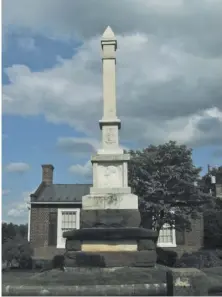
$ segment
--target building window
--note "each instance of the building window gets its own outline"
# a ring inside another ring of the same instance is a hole
[[[175,229],[174,227],[169,225],[170,224],[164,224],[159,233],[159,235],[157,245],[160,247],[176,247],[176,234]]]
[[[57,234],[57,248],[65,248],[65,238],[63,238],[63,233],[74,229],[79,229],[80,221],[80,209],[58,209],[58,215]]]

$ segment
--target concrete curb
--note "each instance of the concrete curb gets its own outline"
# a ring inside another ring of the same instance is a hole
[[[46,286],[20,286],[12,285],[3,286],[2,291],[2,296],[127,296],[125,295],[131,296],[135,295],[144,296],[151,296],[149,295],[157,296],[166,295],[166,284],[164,283],[162,284],[133,284],[111,285],[103,285],[81,286]]]

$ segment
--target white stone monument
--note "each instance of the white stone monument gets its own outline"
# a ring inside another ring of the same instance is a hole
[[[64,263],[66,267],[76,267],[80,266],[89,267],[127,267],[131,266],[136,267],[154,267],[156,260],[156,256],[155,243],[157,239],[157,232],[139,227],[141,220],[138,205],[138,197],[131,193],[131,189],[128,185],[128,162],[130,159],[130,154],[124,154],[123,149],[120,147],[118,133],[121,127],[121,122],[118,118],[116,112],[116,59],[117,41],[111,28],[107,27],[102,37],[101,43],[102,49],[103,77],[103,102],[104,108],[102,120],[99,122],[102,133],[102,143],[101,147],[91,159],[93,167],[93,185],[90,190],[90,194],[82,197],[82,208],[80,214],[80,229],[66,232],[62,235],[66,238],[66,250]]]
[[[111,28],[107,27],[102,37],[101,43],[102,51],[103,75],[103,107],[104,105],[103,118],[99,122],[102,133],[102,148],[98,150],[97,154],[91,158],[93,169],[93,186],[90,190],[90,195],[83,196],[82,203],[83,209],[138,209],[138,197],[131,193],[131,189],[128,185],[128,162],[130,158],[129,154],[124,154],[123,149],[120,148],[119,141],[119,130],[121,127],[121,122],[116,113],[116,59],[117,41]]]

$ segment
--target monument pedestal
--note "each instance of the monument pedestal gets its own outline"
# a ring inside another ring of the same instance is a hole
[[[156,247],[157,233],[154,231],[138,227],[118,228],[111,228],[84,228],[82,229],[69,231],[64,233],[66,240],[65,267],[153,267],[156,262]]]

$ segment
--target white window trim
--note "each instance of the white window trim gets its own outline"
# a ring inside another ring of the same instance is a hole
[[[160,247],[174,247],[178,246],[176,244],[176,231],[174,226],[172,226],[172,243],[160,243],[162,242],[158,243],[157,241],[157,246]],[[158,239],[159,241],[159,238]]]
[[[27,239],[29,243],[30,241],[30,235],[31,221],[31,207],[28,205],[27,209],[28,207],[28,230]]]
[[[79,229],[80,227],[80,208],[63,208],[65,209],[58,208],[57,223],[57,248],[65,248],[65,239],[64,242],[61,242],[62,234],[61,226],[62,224],[62,212],[65,211],[76,212],[76,229]]]

